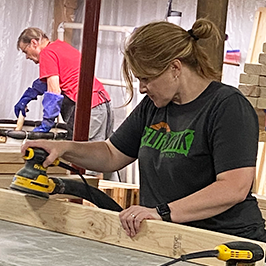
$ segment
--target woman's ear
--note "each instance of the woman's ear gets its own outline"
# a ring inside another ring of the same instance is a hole
[[[179,77],[182,69],[182,64],[180,60],[176,59],[172,61],[170,67],[171,65],[171,71],[172,69],[175,78]]]

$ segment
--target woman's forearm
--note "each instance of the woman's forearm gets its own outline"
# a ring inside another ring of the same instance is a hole
[[[91,170],[101,172],[111,172],[122,168],[133,161],[135,160],[127,156],[118,151],[109,141],[91,142],[75,142],[71,141],[66,143],[67,147],[65,152],[62,157],[64,159],[78,166]]]
[[[104,141],[100,142],[86,142],[64,141],[32,140],[34,141],[28,141],[22,146],[21,151],[24,156],[27,148],[32,147],[42,148],[42,149],[46,150],[49,154],[43,164],[44,167],[47,167],[52,164],[58,158],[62,158],[80,167],[91,170],[99,172],[111,172],[120,169],[134,161],[136,159],[127,156],[118,150],[113,146],[109,140]]]
[[[179,223],[183,223],[192,221],[205,219],[219,214],[227,210],[236,204],[243,201],[246,197],[251,188],[252,184],[255,174],[255,167],[248,167],[246,168],[241,168],[228,171],[218,175],[217,181],[199,191],[196,192],[186,197],[168,204],[171,210],[171,217],[173,222]]]

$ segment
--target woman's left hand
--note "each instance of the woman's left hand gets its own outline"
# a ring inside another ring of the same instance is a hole
[[[133,205],[119,213],[119,217],[122,224],[122,226],[128,236],[133,237],[140,231],[140,227],[141,223],[144,219],[147,219],[162,220],[160,215],[157,212],[155,208],[150,208],[144,207],[137,205]]]

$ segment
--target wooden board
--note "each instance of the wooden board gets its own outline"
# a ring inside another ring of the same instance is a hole
[[[5,164],[0,163],[0,175],[3,174],[13,174],[17,172],[22,168],[23,168],[25,164],[23,163],[19,164],[13,163],[3,163]],[[50,167],[47,169],[47,173],[50,174],[66,174],[67,172],[68,171],[60,167]]]
[[[259,244],[265,251],[266,247],[266,243],[258,242],[224,234],[209,231],[161,221],[147,220],[142,222],[141,232],[135,237],[131,238],[126,235],[119,220],[118,213],[93,207],[85,206],[78,204],[56,200],[39,198],[14,191],[0,189],[0,219],[22,224],[90,239],[110,244],[170,257],[178,257],[183,254],[199,251],[212,249],[220,244],[232,241],[247,241]],[[224,261],[220,261],[215,258],[194,260],[196,262],[205,265],[224,265]],[[264,265],[264,260],[262,260],[255,265]]]
[[[0,175],[0,188],[5,188],[9,187],[10,183],[12,182],[13,176],[14,175],[6,174],[2,174],[4,175]],[[95,177],[89,176],[84,176],[84,177],[89,185],[96,187],[98,187],[99,181],[99,179]],[[58,174],[55,176],[62,179],[67,178],[69,178],[83,182],[81,179],[79,175],[65,174]]]
[[[139,186],[135,184],[132,184],[120,182],[116,182],[104,180],[99,180],[99,189],[106,193],[106,194],[112,198],[123,208],[127,208],[131,206],[132,205],[138,205],[139,203]]]
[[[25,162],[22,157],[22,155],[20,151],[20,145],[17,144],[13,145],[1,144],[0,147],[0,175],[2,174],[6,175],[7,174],[13,174],[15,173],[23,167],[24,167]],[[50,174],[67,174],[68,172],[67,170],[60,167],[49,167],[47,173]]]
[[[249,47],[246,60],[247,63],[258,63],[259,54],[262,52],[263,48],[263,43],[266,42],[266,33],[265,35],[266,29],[266,7],[261,7],[256,11],[253,24],[252,34],[251,35]]]
[[[259,194],[254,194],[255,197],[256,195],[256,199],[257,197],[259,207],[262,213],[263,218],[266,219],[266,198],[265,196],[257,195]]]
[[[224,0],[222,1],[218,0],[214,0],[206,2],[206,0],[197,0],[197,8],[196,17],[197,19],[202,18],[207,18],[213,22],[217,27],[223,37],[225,33],[227,14],[228,0]],[[224,52],[224,41],[221,37],[217,44],[215,38],[213,35],[208,42],[204,42],[204,45],[208,54],[211,63],[214,68],[222,73],[223,66]],[[201,40],[198,41],[201,43]]]

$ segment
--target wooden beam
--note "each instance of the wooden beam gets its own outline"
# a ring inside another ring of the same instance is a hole
[[[75,14],[75,10],[77,9],[78,5],[78,1],[76,0],[55,0],[54,3],[54,22],[53,35],[52,40],[57,40],[58,36],[57,30],[60,23],[65,22],[73,22],[73,18]],[[64,38],[64,40],[70,44],[71,44],[73,31],[72,29],[65,29]]]
[[[76,141],[88,141],[89,137],[89,130],[91,110],[91,103],[94,79],[94,74],[96,55],[98,33],[100,12],[101,0],[86,0],[85,13],[83,32],[82,52],[79,82],[79,88],[77,98],[75,117],[74,130],[74,134],[73,139]],[[85,173],[85,169],[76,166],[81,173]]]
[[[83,35],[82,52],[80,73],[79,82],[79,87],[77,99],[75,119],[74,130],[74,140],[81,141],[88,141],[89,135],[89,131],[91,108],[91,102],[93,86],[94,78],[94,72],[96,56],[97,43],[99,23],[101,0],[87,0],[86,3],[84,24]]]
[[[13,179],[14,175],[14,173],[12,174],[3,174],[1,171],[0,173],[0,188],[8,188],[10,185]],[[79,175],[71,174],[56,174],[57,179],[58,178],[65,179],[71,179],[83,182]],[[98,188],[99,180],[98,178],[86,175],[84,177],[88,184],[97,188]],[[48,175],[49,176],[50,176],[49,172]]]
[[[176,258],[183,254],[212,249],[220,244],[232,241],[247,241],[259,244],[265,251],[266,247],[266,243],[259,242],[237,237],[196,228],[161,221],[149,220],[143,221],[140,233],[136,237],[131,238],[126,235],[119,220],[118,213],[93,207],[85,206],[78,204],[56,200],[40,198],[31,195],[20,193],[15,191],[0,189],[0,219],[13,222],[27,225],[89,239],[119,246],[170,257]],[[193,260],[194,262],[202,264],[215,266],[224,265],[224,262],[214,258]],[[262,260],[255,265],[264,265],[264,260]]]
[[[1,145],[0,150],[0,176],[3,174],[14,174],[25,165],[25,163],[22,157],[21,151],[21,147],[17,145],[13,146],[6,144],[3,145]],[[68,170],[58,167],[49,167],[47,173],[50,174],[66,174]]]
[[[214,67],[222,73],[223,63],[224,52],[225,30],[226,26],[227,12],[228,0],[197,0],[197,18],[206,18],[210,20],[217,26],[220,31],[222,35],[222,39],[217,46],[214,38],[207,39],[209,40],[204,42],[204,46],[208,52],[208,54]]]
[[[254,17],[252,33],[251,34],[248,52],[247,53],[246,62],[249,63],[257,63],[259,58],[259,54],[262,52],[263,48],[263,43],[266,42],[266,37],[264,33],[266,29],[266,8],[264,7],[260,7],[256,12]]]
[[[261,211],[263,218],[266,219],[266,198],[265,196],[257,195],[259,194],[254,194],[256,197],[258,201],[258,205]]]
[[[3,174],[13,174],[17,172],[22,168],[23,168],[25,164],[23,163],[19,164],[13,163],[0,163],[0,169],[1,167],[0,173],[0,177]],[[66,174],[67,172],[67,170],[57,166],[55,167],[49,167],[47,171],[48,174]]]

